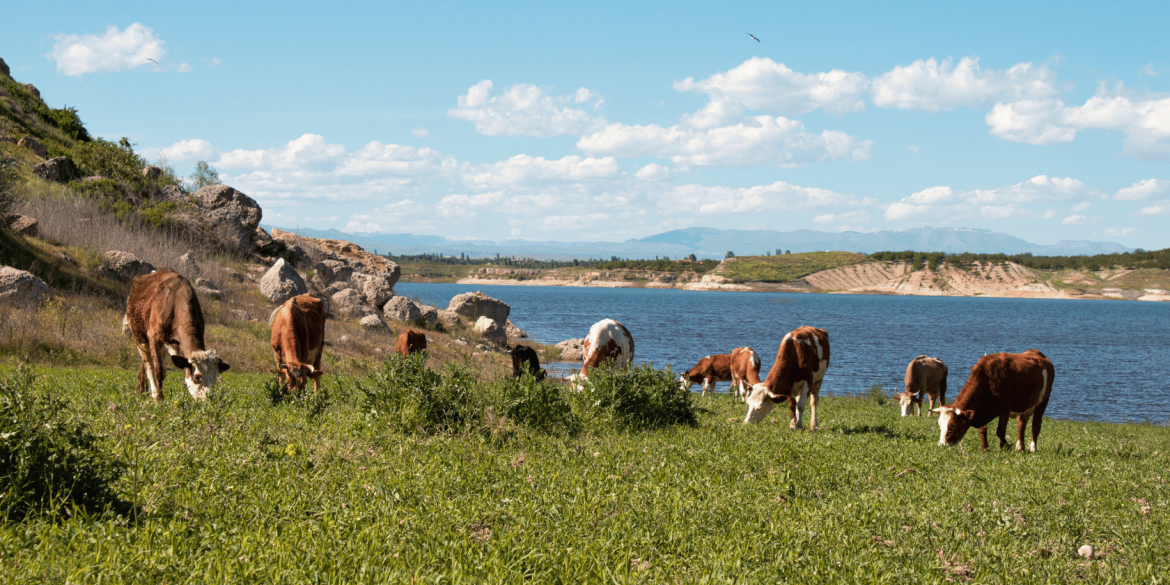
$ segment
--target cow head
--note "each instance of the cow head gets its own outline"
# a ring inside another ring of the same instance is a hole
[[[691,387],[693,386],[694,382],[686,373],[680,373],[680,389],[684,391],[690,391]]]
[[[939,415],[938,422],[940,429],[940,446],[952,446],[959,443],[967,431],[971,427],[974,414],[974,410],[960,410],[956,408],[943,406],[931,410]]]
[[[281,367],[281,371],[288,380],[290,388],[300,390],[305,387],[309,379],[319,379],[323,374],[323,372],[315,369],[313,365],[303,364],[298,367],[293,367],[286,364]]]
[[[771,392],[764,383],[752,385],[749,395],[746,400],[748,407],[748,412],[743,424],[756,423],[763,421],[775,406],[775,401],[780,398]]]
[[[898,400],[901,408],[901,416],[906,417],[912,415],[912,407],[916,402],[919,404],[919,408],[921,411],[921,399],[916,400],[917,395],[909,392],[902,392],[893,396],[894,399]]]
[[[178,355],[171,356],[174,366],[185,371],[185,382],[190,395],[197,400],[203,400],[207,398],[208,393],[217,381],[220,373],[228,370],[230,365],[221,361],[217,353],[213,350],[193,352],[188,358]]]

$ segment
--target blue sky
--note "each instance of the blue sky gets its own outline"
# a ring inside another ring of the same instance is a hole
[[[0,37],[0,53],[18,80],[36,85],[51,106],[76,106],[92,132],[109,138],[128,136],[151,161],[164,156],[183,174],[205,159],[231,184],[260,201],[270,225],[489,239],[621,240],[689,226],[870,231],[924,226],[988,228],[1040,243],[1072,239],[1106,240],[1148,249],[1170,247],[1170,47],[1165,32],[1170,3],[896,3],[612,3],[410,4],[66,3],[49,19],[29,2],[6,9],[6,20],[23,24]]]

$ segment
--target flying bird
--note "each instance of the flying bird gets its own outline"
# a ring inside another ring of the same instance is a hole
[[[158,62],[157,61],[151,58],[147,58],[142,61],[144,62],[149,61],[154,62],[157,66]]]
[[[745,33],[752,39],[758,42],[759,44],[760,40],[752,34],[750,33]]]

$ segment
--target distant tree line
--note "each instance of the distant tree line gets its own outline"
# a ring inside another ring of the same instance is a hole
[[[870,259],[878,261],[901,261],[911,263],[915,270],[928,266],[933,270],[940,264],[947,263],[958,266],[970,265],[976,262],[983,264],[1002,264],[1011,262],[1030,268],[1044,270],[1083,269],[1095,270],[1119,266],[1130,269],[1145,268],[1170,269],[1170,248],[1154,251],[1146,251],[1139,249],[1130,253],[1066,256],[1035,256],[1030,253],[1009,255],[1000,253],[994,254],[976,254],[972,253],[950,254],[943,252],[887,251],[877,252],[869,255]]]
[[[684,261],[673,260],[667,257],[641,260],[634,260],[613,256],[608,260],[597,259],[543,260],[528,258],[518,258],[514,256],[472,257],[463,253],[459,255],[425,254],[411,255],[381,254],[389,260],[401,263],[428,263],[452,265],[485,266],[489,265],[531,269],[552,269],[568,267],[582,267],[606,270],[624,269],[669,272],[707,272],[720,265],[718,260],[696,260],[694,254],[689,255]]]

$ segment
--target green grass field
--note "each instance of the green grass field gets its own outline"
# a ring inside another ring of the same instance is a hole
[[[771,283],[790,282],[819,271],[860,263],[868,259],[865,255],[848,252],[811,252],[768,256],[745,256],[737,257],[732,261],[725,261],[719,272],[725,276],[739,282],[767,282]]]
[[[788,430],[786,409],[777,408],[763,425],[742,426],[743,409],[724,396],[694,400],[701,407],[698,424],[635,432],[588,425],[578,434],[545,434],[498,419],[495,431],[431,435],[399,434],[365,410],[354,380],[323,377],[330,400],[271,404],[262,374],[226,375],[210,402],[194,403],[171,374],[167,401],[157,406],[135,392],[133,371],[39,369],[34,389],[68,401],[67,417],[87,424],[102,449],[128,466],[114,487],[138,510],[129,516],[36,516],[0,525],[0,582],[103,583],[601,582],[1050,583],[1096,582],[1165,583],[1170,577],[1170,428],[1046,420],[1038,454],[978,450],[978,435],[968,434],[964,449],[939,449],[934,419],[899,419],[896,404],[868,398],[822,398],[819,432]],[[1090,562],[1077,557],[1077,548],[1088,542],[1102,555]]]

